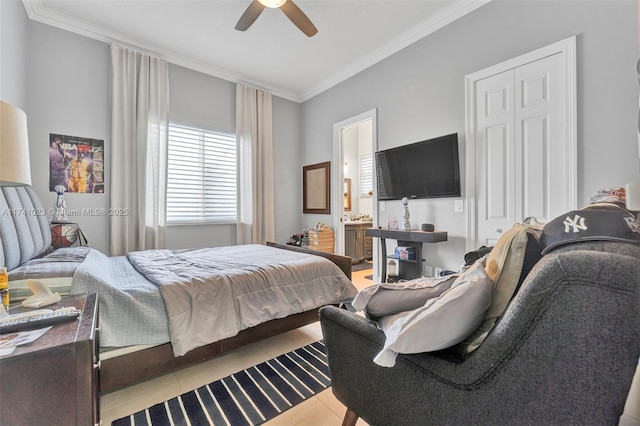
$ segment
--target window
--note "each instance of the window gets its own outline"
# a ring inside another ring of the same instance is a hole
[[[169,128],[168,155],[167,197],[167,223],[235,223],[237,208],[237,152],[235,135],[218,133],[171,124]]]
[[[360,166],[359,170],[360,190],[360,198],[372,197],[373,193],[373,162],[371,154],[367,154],[360,156]]]

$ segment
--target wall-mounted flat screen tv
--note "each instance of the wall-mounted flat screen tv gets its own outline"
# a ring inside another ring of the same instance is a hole
[[[376,165],[378,200],[398,200],[404,197],[413,198],[430,198],[457,197],[461,196],[461,189],[459,167],[458,134],[452,134],[377,152],[375,155]]]

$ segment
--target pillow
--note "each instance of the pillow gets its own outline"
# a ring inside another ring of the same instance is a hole
[[[469,252],[465,254],[464,259],[464,265],[467,266],[471,265],[491,252],[493,246],[491,247],[482,246],[474,251]]]
[[[385,333],[386,337],[385,344],[382,350],[374,359],[375,364],[385,367],[394,367],[398,353],[418,353],[438,350],[452,346],[462,341],[472,333],[481,324],[491,300],[492,283],[488,276],[482,263],[478,261],[465,272],[457,277],[451,288],[438,297],[429,300],[421,307],[415,310],[384,317],[379,320],[379,326]]]
[[[541,250],[539,242],[539,236],[541,231],[539,223],[531,226],[522,224],[516,224],[499,239],[486,261],[486,270],[493,283],[493,291],[491,304],[481,325],[464,343],[455,348],[455,356],[464,357],[479,347],[504,311],[526,277],[541,257]]]
[[[439,296],[451,287],[458,275],[450,275],[445,277],[429,278],[421,278],[399,283],[383,283],[367,287],[359,292],[351,303],[352,307],[358,311],[364,311],[365,315],[370,318],[377,318],[402,312],[416,309],[424,305],[428,300]]]

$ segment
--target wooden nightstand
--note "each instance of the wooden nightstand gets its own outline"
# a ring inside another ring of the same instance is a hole
[[[64,296],[58,304],[45,307],[49,309],[73,306],[83,311],[80,319],[57,324],[34,342],[17,347],[14,353],[0,359],[0,401],[2,405],[0,423],[10,425],[99,425],[99,367],[98,312],[97,293],[92,294]],[[16,313],[26,309],[18,307],[9,312]]]

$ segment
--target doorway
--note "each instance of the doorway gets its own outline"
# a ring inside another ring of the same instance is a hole
[[[332,173],[332,204],[335,208],[333,216],[333,224],[335,236],[336,253],[345,255],[345,220],[361,217],[370,217],[372,226],[377,227],[377,196],[375,188],[375,164],[373,160],[377,147],[377,110],[373,109],[334,124],[333,129],[334,149]],[[372,252],[374,268],[374,277],[377,277],[377,248],[374,241]]]

